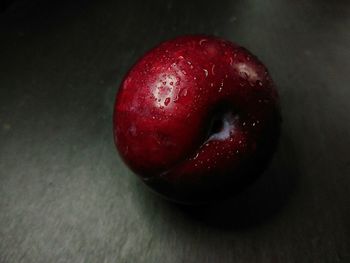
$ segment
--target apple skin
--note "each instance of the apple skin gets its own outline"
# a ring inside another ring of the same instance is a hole
[[[148,186],[168,199],[176,202],[190,204],[201,204],[224,198],[238,192],[255,179],[265,168],[272,156],[277,144],[280,128],[280,116],[278,95],[266,67],[253,55],[245,49],[233,43],[216,37],[203,35],[192,35],[179,37],[162,43],[147,53],[132,67],[123,80],[116,97],[114,112],[114,137],[116,146],[123,160]]]

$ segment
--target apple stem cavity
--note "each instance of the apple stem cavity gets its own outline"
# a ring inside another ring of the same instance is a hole
[[[212,127],[210,130],[209,137],[207,141],[218,140],[225,140],[227,139],[234,133],[236,124],[238,120],[238,115],[233,113],[234,112],[227,112],[222,115],[221,114],[221,118],[214,118],[213,125],[212,123]]]

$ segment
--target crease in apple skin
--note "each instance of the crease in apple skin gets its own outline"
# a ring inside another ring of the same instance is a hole
[[[212,36],[193,35],[180,37],[162,43],[141,57],[125,76],[116,97],[113,120],[115,142],[120,155],[127,165],[151,188],[170,200],[185,203],[193,203],[218,199],[214,196],[224,196],[245,187],[242,182],[256,177],[272,156],[279,132],[280,118],[275,118],[276,111],[280,117],[278,93],[265,66],[250,52],[234,43]]]

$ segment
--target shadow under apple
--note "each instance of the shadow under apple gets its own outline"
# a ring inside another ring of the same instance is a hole
[[[298,177],[299,176],[298,161],[293,141],[288,136],[288,134],[282,132],[279,142],[278,148],[269,166],[252,184],[236,195],[229,199],[208,205],[198,206],[179,205],[168,201],[151,192],[142,184],[138,182],[134,197],[141,211],[151,223],[160,222],[171,224],[175,227],[179,224],[183,227],[188,224],[193,226],[198,224],[207,227],[221,229],[228,229],[238,231],[255,227],[273,219],[287,205],[290,198],[297,187]]]
[[[293,147],[293,143],[286,134],[282,134],[278,149],[271,163],[267,169],[255,182],[233,197],[224,201],[204,206],[193,206],[173,205],[180,211],[190,218],[213,227],[242,229],[252,227],[260,224],[277,214],[286,204],[297,185],[298,169],[298,160]]]

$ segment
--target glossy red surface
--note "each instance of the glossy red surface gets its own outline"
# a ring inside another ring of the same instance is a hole
[[[158,192],[173,200],[183,202],[198,202],[211,200],[219,196],[234,192],[261,171],[268,161],[275,147],[279,129],[278,96],[267,70],[259,60],[245,49],[227,41],[214,37],[197,35],[181,37],[163,43],[146,54],[135,64],[124,78],[116,98],[114,117],[114,132],[116,145],[120,154],[129,167],[149,185]]]

